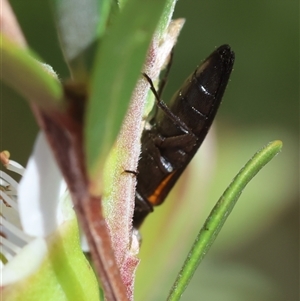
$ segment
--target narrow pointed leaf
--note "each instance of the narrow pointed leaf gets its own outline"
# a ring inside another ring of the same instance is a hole
[[[223,194],[211,212],[204,225],[200,231],[175,282],[168,297],[168,301],[172,301],[179,300],[191,279],[198,266],[202,260],[219,233],[241,194],[243,190],[253,177],[275,156],[281,151],[282,145],[282,141],[275,141],[270,143],[255,154],[247,163],[236,176],[233,181]]]
[[[169,25],[174,11],[177,0],[167,0],[162,14],[156,31],[161,38],[161,34],[165,33],[165,31]]]
[[[153,0],[142,1],[136,0],[132,0],[127,2],[120,14],[115,18],[115,22],[111,27],[106,36],[104,36],[96,57],[96,63],[92,80],[90,102],[87,110],[86,129],[86,149],[89,173],[94,175],[102,168],[104,160],[116,137],[125,113],[132,93],[140,74],[151,39],[165,5],[165,1]]]
[[[39,106],[39,107],[48,108],[52,107],[61,108],[63,104],[62,101],[62,88],[60,83],[57,78],[55,73],[50,66],[42,64],[38,61],[33,53],[20,47],[8,39],[4,36],[1,36],[0,50],[1,52],[1,79],[25,97]]]
[[[93,60],[93,54],[95,50],[97,39],[104,33],[111,6],[111,0],[89,0],[85,1],[77,0],[54,0],[55,13],[59,35],[66,61],[68,64],[73,77],[78,80],[85,80],[88,76],[90,66]]]

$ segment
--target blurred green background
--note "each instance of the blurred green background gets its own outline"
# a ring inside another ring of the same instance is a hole
[[[261,300],[266,301],[299,300],[299,114],[299,1],[202,1],[182,0],[177,3],[174,18],[184,17],[186,22],[176,47],[174,61],[169,80],[163,99],[167,101],[196,66],[218,46],[225,43],[229,44],[237,54],[233,73],[220,110],[213,133],[201,152],[203,156],[197,156],[169,200],[150,217],[142,228],[143,241],[141,256],[142,260],[137,275],[136,300],[164,300],[195,236],[210,209],[238,171],[254,152],[270,141],[276,139],[283,140],[283,150],[254,180],[245,191],[216,242],[195,275],[182,300],[204,300],[208,301],[223,300]],[[63,78],[69,76],[61,54],[48,1],[32,0],[11,0],[12,5],[30,46]],[[26,102],[2,83],[1,90],[1,149],[9,149],[13,158],[25,166],[38,129]]]

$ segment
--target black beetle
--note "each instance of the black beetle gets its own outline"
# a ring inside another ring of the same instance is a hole
[[[143,131],[141,138],[141,153],[138,165],[137,180],[133,226],[139,228],[146,216],[153,211],[153,207],[162,203],[203,142],[214,119],[220,104],[232,70],[234,61],[234,53],[228,45],[223,45],[216,49],[186,80],[178,91],[173,96],[168,106],[160,100],[160,96],[156,91],[150,78],[145,73],[144,75],[149,81],[151,89],[156,97],[158,107],[148,126]]]

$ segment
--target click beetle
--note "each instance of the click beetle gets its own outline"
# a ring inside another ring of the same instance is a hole
[[[162,203],[203,142],[214,119],[220,104],[232,70],[235,56],[229,45],[223,45],[216,49],[185,81],[181,87],[174,95],[168,105],[168,106],[160,99],[160,95],[156,91],[150,78],[144,74],[148,81],[157,101],[157,109],[154,116],[149,121],[148,126],[143,130],[141,138],[141,153],[137,173],[137,182],[133,223],[134,228],[139,228],[146,216],[153,211],[153,207]]]

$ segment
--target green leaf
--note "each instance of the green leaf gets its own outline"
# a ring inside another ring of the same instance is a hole
[[[141,2],[140,0],[128,0],[126,4],[119,15],[115,17],[115,22],[107,33],[103,38],[96,57],[94,71],[91,86],[91,94],[86,116],[86,148],[88,172],[94,175],[102,169],[104,161],[120,128],[123,118],[127,109],[130,98],[136,83],[139,77],[152,36],[157,25],[165,5],[165,1],[157,0],[149,0]]]
[[[168,301],[172,301],[179,300],[191,279],[195,271],[219,233],[237,201],[243,190],[252,178],[275,156],[281,151],[282,145],[282,141],[275,141],[270,143],[255,154],[241,170],[237,175],[221,197],[211,212],[204,225],[200,231],[174,284],[168,297]]]
[[[0,52],[1,50],[1,79],[29,100],[34,103],[43,108],[52,108],[50,107],[62,108],[63,105],[62,100],[62,93],[63,95],[62,87],[55,73],[50,66],[41,63],[35,54],[28,50],[21,48],[17,45],[9,40],[5,36],[1,35]]]
[[[54,2],[56,19],[58,27],[58,31],[65,57],[73,77],[78,80],[85,80],[88,76],[89,66],[93,60],[93,55],[96,48],[96,42],[100,36],[102,36],[105,31],[108,18],[111,6],[111,0],[88,0],[84,1],[78,0],[55,0]]]
[[[158,24],[157,31],[161,38],[161,34],[163,34],[167,28],[170,22],[173,15],[173,14],[177,0],[167,0],[164,8],[163,13]]]

